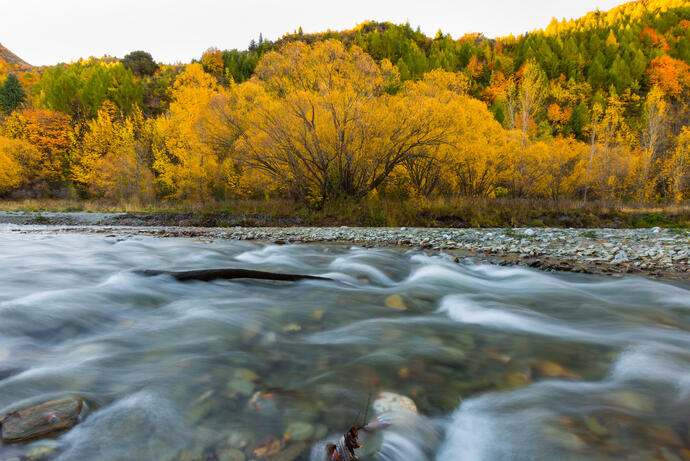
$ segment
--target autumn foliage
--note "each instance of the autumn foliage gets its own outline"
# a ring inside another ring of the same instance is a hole
[[[139,50],[123,58],[93,58],[37,70],[21,70],[0,64],[0,85],[12,71],[26,92],[26,101],[7,109],[0,122],[0,195],[66,195],[114,200],[210,200],[240,197],[288,197],[319,208],[327,202],[379,196],[400,197],[534,197],[551,199],[681,201],[690,198],[690,134],[690,7],[681,0],[630,2],[608,12],[593,12],[578,20],[554,21],[543,31],[491,40],[475,33],[456,40],[441,32],[431,39],[408,25],[366,22],[349,31],[308,34],[294,32],[272,43],[261,38],[243,51],[208,48],[196,63],[170,66],[155,63],[149,54]]]

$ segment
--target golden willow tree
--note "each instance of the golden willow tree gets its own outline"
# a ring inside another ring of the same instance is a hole
[[[238,162],[260,171],[282,185],[292,196],[317,204],[340,197],[361,198],[381,186],[394,170],[421,151],[437,147],[446,142],[447,114],[438,114],[435,105],[425,104],[414,92],[396,91],[400,85],[397,70],[385,59],[379,65],[357,46],[346,49],[341,42],[330,40],[310,46],[300,42],[287,44],[278,52],[267,53],[258,65],[255,78],[248,82],[232,87],[227,94],[218,95],[211,110],[216,116],[210,119],[206,127],[210,140],[216,148],[231,151]]]
[[[149,199],[154,196],[153,175],[151,171],[150,128],[139,109],[135,109],[130,116],[125,118],[113,103],[106,101],[98,112],[97,118],[89,123],[87,132],[78,148],[72,157],[72,179],[79,184],[92,196],[118,200]]]
[[[435,69],[427,74],[419,82],[406,84],[404,91],[408,103],[414,107],[429,107],[444,127],[443,138],[440,144],[417,148],[404,162],[405,171],[416,194],[428,196],[437,191],[466,196],[492,196],[510,162],[510,158],[518,147],[514,139],[510,137],[495,119],[483,102],[470,97],[467,93],[469,82],[464,75]]]
[[[220,93],[216,78],[204,71],[202,65],[195,63],[187,66],[184,72],[177,77],[172,90],[172,101],[168,113],[157,119],[155,127],[157,142],[153,143],[154,162],[153,167],[157,174],[157,182],[168,198],[204,200],[215,196],[219,189],[224,187],[225,158],[221,156],[204,142],[203,130],[199,126],[208,115],[208,107],[214,97]]]

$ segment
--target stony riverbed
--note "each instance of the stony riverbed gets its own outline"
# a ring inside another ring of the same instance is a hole
[[[656,277],[690,279],[690,231],[670,229],[569,229],[551,228],[483,229],[311,227],[226,227],[144,226],[141,222],[123,218],[124,214],[84,213],[4,213],[0,214],[0,223],[17,232],[72,232],[105,233],[120,238],[136,235],[152,235],[164,237],[189,237],[207,239],[252,240],[285,243],[349,243],[365,247],[380,247],[393,246],[447,252],[460,257],[470,256],[478,259],[504,265],[522,265],[549,270],[570,272],[616,274],[635,273]],[[113,225],[113,223],[135,223],[139,225]]]

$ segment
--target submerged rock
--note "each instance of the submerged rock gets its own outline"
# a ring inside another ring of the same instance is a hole
[[[541,377],[552,378],[559,378],[574,379],[576,380],[581,379],[579,375],[568,370],[560,364],[548,360],[544,360],[536,363],[534,367]]]
[[[385,413],[400,411],[408,411],[413,413],[417,413],[417,408],[413,400],[405,396],[391,392],[382,392],[378,394],[377,398],[373,403],[373,408],[377,415]]]
[[[391,309],[404,311],[408,309],[404,303],[402,296],[398,294],[394,294],[389,296],[385,300],[385,306]]]
[[[248,397],[252,395],[254,391],[254,385],[252,382],[240,379],[233,379],[227,384],[227,388],[231,393],[235,395],[239,394],[241,396]]]
[[[218,461],[245,461],[246,458],[244,454],[241,450],[233,448],[228,448],[221,451],[217,453],[217,457]]]
[[[79,398],[67,398],[47,402],[18,411],[10,412],[0,418],[2,423],[1,440],[6,443],[13,443],[50,436],[71,429],[77,422],[83,406],[83,401]]]
[[[304,441],[309,439],[313,437],[314,431],[314,426],[308,422],[296,421],[289,424],[285,430],[284,439],[287,441],[291,440],[298,441]]]

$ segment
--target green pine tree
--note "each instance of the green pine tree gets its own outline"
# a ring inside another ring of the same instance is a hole
[[[26,94],[24,89],[15,74],[10,73],[6,78],[4,83],[0,89],[0,110],[9,114],[21,106],[24,102],[26,98]]]

